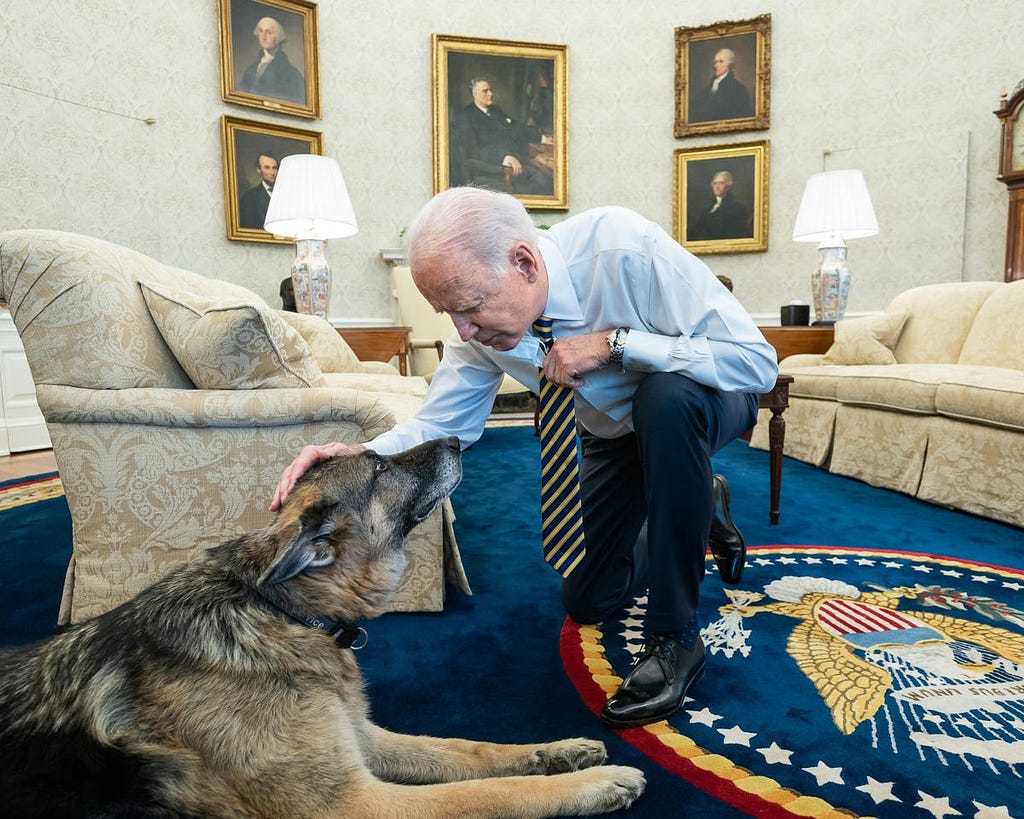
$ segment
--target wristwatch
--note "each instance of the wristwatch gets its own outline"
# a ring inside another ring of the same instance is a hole
[[[606,339],[609,345],[610,355],[610,363],[618,366],[622,372],[625,372],[623,365],[623,356],[625,345],[629,332],[629,328],[621,327],[608,332]]]

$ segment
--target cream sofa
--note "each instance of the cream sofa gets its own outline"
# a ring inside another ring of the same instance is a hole
[[[382,432],[417,410],[427,387],[423,378],[404,377],[388,364],[360,362],[328,322],[314,317],[274,310],[247,289],[168,266],[124,247],[81,235],[39,230],[0,232],[0,301],[6,301],[24,345],[73,520],[73,555],[67,572],[59,623],[78,622],[114,607],[199,550],[269,523],[269,501],[280,472],[307,442],[361,442]],[[446,578],[468,592],[452,529],[453,510],[447,503],[413,532],[408,550],[409,564],[392,606],[395,610],[440,610],[443,606]]]
[[[794,376],[786,420],[785,454],[848,476],[926,500],[1021,526],[1024,520],[1024,281],[1011,283],[977,282],[930,285],[909,290],[895,297],[882,314],[837,322],[833,347],[823,355],[793,355],[780,362],[780,371]],[[750,444],[767,449],[767,424],[770,414],[763,410]]]

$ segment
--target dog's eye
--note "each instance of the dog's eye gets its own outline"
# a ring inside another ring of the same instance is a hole
[[[377,460],[374,467],[376,473],[382,473],[388,470],[388,466],[386,463],[381,460]]]

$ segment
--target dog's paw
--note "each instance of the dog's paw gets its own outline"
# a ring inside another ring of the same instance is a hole
[[[607,760],[607,753],[603,742],[582,738],[574,738],[550,743],[535,751],[531,759],[531,766],[534,772],[540,774],[552,774],[563,773],[601,765]]]
[[[582,803],[579,808],[582,815],[610,812],[627,808],[643,793],[646,783],[643,772],[638,769],[624,766],[601,766],[577,775],[581,776],[586,775],[591,781],[581,790]]]

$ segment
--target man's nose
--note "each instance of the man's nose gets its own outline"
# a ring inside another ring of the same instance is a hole
[[[452,314],[451,318],[459,334],[461,340],[468,341],[474,337],[478,329],[476,325],[463,316]]]

